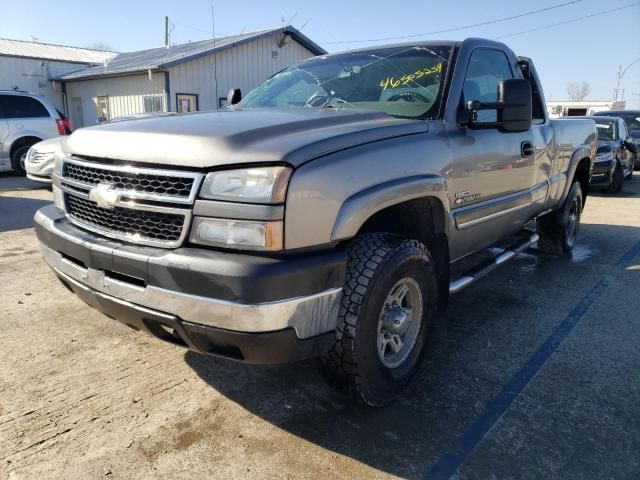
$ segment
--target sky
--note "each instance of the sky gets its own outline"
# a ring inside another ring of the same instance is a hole
[[[640,57],[640,0],[510,0],[459,0],[455,1],[409,0],[396,1],[384,0],[326,0],[320,3],[288,0],[237,0],[213,2],[216,36],[270,28],[288,22],[330,52],[371,45],[389,44],[400,40],[378,40],[360,43],[336,43],[422,34],[491,21],[573,1],[569,5],[516,19],[434,35],[416,36],[402,41],[433,40],[460,40],[470,37],[492,38],[505,42],[519,55],[531,57],[536,65],[548,100],[567,100],[566,86],[572,82],[588,82],[591,88],[590,100],[611,100],[616,87],[619,65],[624,68]],[[172,44],[211,38],[212,29],[211,0],[184,0],[180,2],[165,0],[66,0],[62,2],[47,0],[0,0],[0,38],[31,40],[32,35],[42,42],[76,46],[88,46],[97,42],[106,43],[119,52],[162,46],[164,42],[164,15],[170,17]],[[627,70],[620,82],[628,108],[640,109],[640,60]],[[586,17],[591,17],[548,28],[542,27]]]

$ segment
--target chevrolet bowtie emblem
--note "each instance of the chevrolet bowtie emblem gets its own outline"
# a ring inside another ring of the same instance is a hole
[[[91,189],[89,193],[89,199],[92,201],[97,203],[98,207],[106,209],[113,209],[120,198],[120,192],[113,189],[113,185],[111,184],[102,183]]]

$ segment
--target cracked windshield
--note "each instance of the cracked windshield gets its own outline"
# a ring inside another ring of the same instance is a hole
[[[242,109],[257,108],[318,108],[357,109],[375,112],[383,112],[394,116],[414,118],[433,118],[437,115],[450,53],[450,47],[431,47],[396,48],[364,51],[325,57],[318,57],[280,72],[249,93],[238,107]]]

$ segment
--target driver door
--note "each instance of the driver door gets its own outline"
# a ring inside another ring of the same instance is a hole
[[[453,244],[452,259],[489,246],[502,238],[518,231],[527,220],[531,198],[530,188],[533,184],[535,152],[531,129],[524,132],[500,132],[497,128],[485,129],[460,128],[450,134],[450,144],[453,155],[452,167],[447,178],[450,206],[457,230]],[[518,65],[512,65],[504,51],[493,48],[478,47],[471,53],[463,83],[461,105],[470,100],[478,100],[484,103],[497,102],[497,86],[501,80],[515,78]],[[492,123],[497,121],[497,110],[483,110],[478,112],[478,123]]]

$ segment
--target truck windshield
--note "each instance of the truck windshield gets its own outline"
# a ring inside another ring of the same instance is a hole
[[[239,105],[239,109],[268,108],[320,108],[353,109],[386,113],[394,116],[414,118],[435,118],[438,113],[451,47],[411,47],[398,47],[341,54],[314,58],[278,73],[249,93]]]

